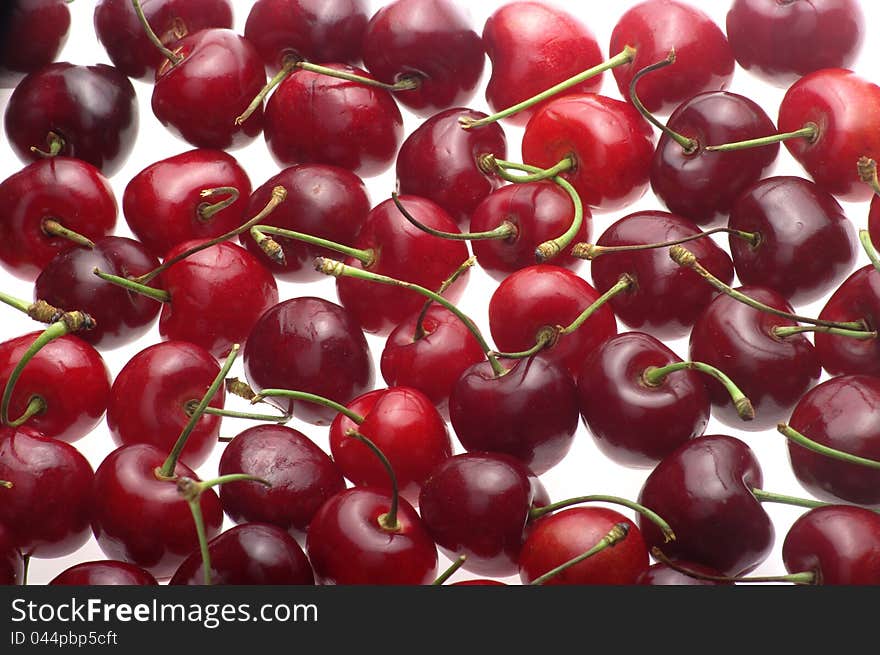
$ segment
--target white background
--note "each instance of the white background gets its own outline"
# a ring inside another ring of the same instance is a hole
[[[553,500],[591,493],[612,494],[636,499],[648,471],[622,468],[606,459],[594,446],[590,436],[581,425],[568,458],[541,477]],[[186,143],[171,136],[153,116],[150,106],[151,86],[134,81],[140,104],[140,133],[133,153],[125,166],[110,179],[120,202],[125,185],[135,174],[153,162],[192,148]],[[711,420],[706,434],[728,434],[742,438],[753,448],[761,462],[767,490],[796,495],[805,495],[790,470],[784,439],[774,431],[742,434]],[[95,2],[78,0],[69,5],[72,16],[70,37],[58,60],[79,64],[110,63],[94,33],[92,14]],[[591,28],[606,56],[612,27],[625,10],[636,3],[632,0],[620,0],[614,3],[600,2],[557,3],[577,15]],[[766,85],[738,67],[729,90],[749,97],[761,104],[770,117],[775,119],[784,90]],[[41,585],[72,564],[104,557],[93,539],[75,554],[54,560],[35,560],[31,562],[29,583]],[[472,273],[462,306],[488,334],[487,305],[496,284],[477,268]],[[255,188],[279,171],[260,137],[247,147],[233,152],[250,175]],[[764,505],[778,529],[775,550],[756,573],[769,574],[784,572],[780,552],[785,532],[802,510],[776,505]],[[96,468],[113,445],[103,423],[97,430],[76,444]],[[320,295],[337,302],[333,280],[328,279],[307,285],[279,284],[281,299],[307,295]],[[159,339],[156,327],[140,341],[104,354],[114,376],[131,356]],[[870,78],[880,60],[880,43],[871,34],[877,31],[868,29],[861,55],[853,67],[859,73]],[[0,317],[0,337],[8,339],[40,327],[9,308]],[[613,222],[636,209],[663,209],[650,192],[641,201],[623,211],[594,217],[593,239]],[[455,0],[470,13],[475,30],[480,33],[487,17],[502,3],[494,1],[468,2]],[[374,205],[389,197],[395,184],[393,167],[386,174],[366,180]],[[19,170],[22,165],[11,150],[4,133],[0,133],[0,180]],[[722,26],[731,2],[692,1]],[[806,175],[782,147],[775,168],[770,174]],[[23,298],[31,298],[31,286],[3,273],[3,290]],[[843,204],[855,230],[867,224],[867,204]],[[295,419],[289,424],[311,436],[326,449],[326,428],[316,428]],[[510,159],[518,160],[522,130],[506,126]],[[252,1],[235,0],[235,27],[241,34]],[[862,2],[867,26],[880,25],[880,3]],[[218,446],[212,458],[197,471],[203,477],[215,477],[222,445]],[[250,423],[225,418],[220,434],[232,437]],[[487,112],[482,89],[490,74],[488,58],[482,85],[469,107]],[[620,97],[610,72],[604,78],[602,92],[613,97]],[[682,358],[687,356],[686,338],[668,343]],[[823,301],[796,309],[815,316],[823,305]],[[419,124],[418,119],[404,111],[407,134]],[[375,354],[380,354],[385,340],[367,336]],[[131,236],[121,214],[116,233]],[[0,107],[6,107],[10,91],[0,89]],[[468,579],[477,576],[460,570],[452,580]],[[374,0],[370,8],[377,10],[384,3]],[[227,407],[241,408],[234,399],[229,401]],[[239,360],[232,373],[242,374]],[[587,264],[579,271],[589,279]],[[868,262],[861,253],[858,266]],[[440,571],[449,563],[441,557]],[[726,237],[718,241],[726,250]],[[377,385],[382,384],[377,365]]]

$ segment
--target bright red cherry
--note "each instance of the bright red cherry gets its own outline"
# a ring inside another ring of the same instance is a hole
[[[23,580],[24,576],[24,559],[9,529],[4,527],[0,523],[0,586],[20,585]]]
[[[125,585],[134,586],[154,586],[159,584],[155,577],[147,571],[135,565],[126,562],[110,560],[98,560],[78,563],[66,569],[53,578],[48,584],[53,586],[62,585],[89,586]]]
[[[15,0],[3,8],[3,18],[0,22],[0,88],[13,88],[23,75],[33,72],[53,62],[58,56],[67,41],[71,20],[70,11],[65,0]]]

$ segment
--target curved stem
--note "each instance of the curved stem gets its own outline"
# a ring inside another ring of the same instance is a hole
[[[585,242],[576,244],[572,247],[571,255],[580,259],[592,260],[603,255],[621,252],[629,252],[665,248],[686,243],[720,233],[726,233],[748,241],[752,247],[760,246],[761,238],[760,233],[752,233],[724,227],[717,227],[697,234],[670,241],[650,244],[638,244],[618,246],[602,246]]]
[[[501,352],[493,351],[493,356],[504,359],[526,359],[535,355],[555,343],[558,338],[558,328],[546,328],[539,331],[534,345],[527,350],[515,352]]]
[[[643,76],[671,65],[676,61],[675,49],[671,49],[665,60],[647,66],[636,73],[629,84],[629,98],[633,105],[646,120],[682,147],[686,154],[694,154],[699,148],[699,143],[694,139],[681,135],[662,123],[648,111],[638,96],[636,89],[638,83]]]
[[[47,152],[35,146],[30,147],[31,152],[43,158],[51,158],[59,155],[64,147],[65,142],[62,136],[52,130],[47,133],[46,142],[48,146]]]
[[[433,586],[439,586],[445,583],[454,573],[458,571],[465,562],[467,558],[466,554],[462,554],[442,573],[430,584]]]
[[[810,572],[806,572],[777,576],[763,576],[733,577],[701,573],[677,563],[666,556],[657,546],[651,548],[651,555],[659,562],[678,572],[698,580],[734,583],[763,583],[786,582],[798,585],[810,585],[817,584],[816,574]]]
[[[328,398],[305,392],[292,390],[280,389],[266,389],[255,395],[251,400],[251,404],[255,404],[268,397],[280,397],[303,401],[319,405],[330,409],[346,416],[355,423],[359,425],[363,423],[365,419],[345,406]]]
[[[394,83],[390,84],[371,78],[338,70],[304,61],[298,61],[295,65],[296,67],[307,71],[353,82],[372,87],[379,88],[392,93],[417,89],[421,84],[421,79],[415,75],[411,76],[406,76]]]
[[[677,245],[670,248],[670,256],[678,265],[692,270],[718,290],[727,295],[757,310],[797,322],[815,325],[855,330],[860,331],[866,327],[862,321],[852,322],[835,322],[805,317],[782,311],[764,304],[732,288],[717,278],[701,265],[693,253],[682,246]]]
[[[383,514],[378,518],[378,522],[381,528],[390,532],[396,532],[402,528],[398,520],[399,492],[398,483],[396,475],[390,462],[378,446],[371,440],[356,430],[352,429],[346,432],[346,436],[356,439],[368,447],[380,460],[389,475],[392,489],[392,495],[391,504],[387,513]]]
[[[598,298],[571,323],[559,331],[560,336],[570,334],[578,329],[599,309],[614,297],[632,288],[634,284],[633,278],[627,274],[623,274],[615,284]]]
[[[391,196],[394,203],[399,211],[409,223],[418,229],[433,236],[449,240],[498,240],[511,238],[516,236],[517,230],[515,226],[508,221],[504,221],[497,227],[490,231],[471,233],[456,233],[440,231],[430,227],[418,221],[403,205],[400,201],[396,192]]]
[[[828,506],[830,503],[775,493],[752,487],[751,491],[754,497],[761,502],[768,502],[811,509]]]
[[[828,334],[861,340],[868,340],[877,338],[879,334],[875,331],[854,330],[823,326],[775,326],[772,330],[773,336],[782,339],[792,336],[805,333],[823,333]]]
[[[537,167],[497,158],[491,154],[486,154],[479,157],[479,166],[486,172],[494,173],[506,181],[513,183],[530,183],[554,179],[558,175],[574,168],[576,164],[572,157],[564,158],[551,168],[544,169]],[[526,175],[514,175],[508,170],[524,171]]]
[[[216,416],[275,423],[284,424],[290,421],[292,416],[287,414],[279,415],[271,415],[254,413],[242,412],[232,410],[207,407],[203,414]],[[188,417],[192,415],[199,401],[194,399],[185,404],[185,411]]]
[[[648,387],[655,387],[660,386],[667,375],[674,372],[684,370],[694,370],[709,375],[721,383],[730,396],[740,418],[745,421],[752,421],[755,417],[755,411],[750,401],[727,375],[715,367],[701,362],[686,361],[672,364],[662,367],[650,367],[643,372],[642,380]]]
[[[474,322],[457,307],[442,296],[430,290],[415,284],[345,265],[341,262],[319,257],[316,261],[315,269],[326,275],[337,277],[348,277],[411,290],[424,296],[443,306],[458,317],[465,325],[477,340],[486,356],[496,376],[504,376],[507,371],[493,355],[492,351],[481,332]]]
[[[42,219],[41,226],[41,230],[46,236],[62,238],[67,240],[79,246],[89,249],[94,249],[95,245],[93,241],[78,233],[65,227],[60,223],[52,219]]]
[[[170,293],[164,290],[151,287],[120,276],[109,274],[102,271],[96,267],[93,271],[93,274],[106,281],[131,291],[151,298],[157,301],[166,303],[171,301]]]
[[[14,428],[22,425],[28,421],[31,418],[42,413],[46,410],[47,406],[46,400],[37,395],[31,397],[25,410],[21,416],[14,420],[9,422],[9,426]]]
[[[868,230],[861,229],[859,232],[859,239],[865,252],[874,268],[880,273],[880,256],[873,244],[870,234]]]
[[[163,44],[150,25],[142,9],[140,0],[131,0],[139,20],[144,29],[146,35],[153,45],[160,51],[162,55],[170,61],[172,65],[178,65],[184,58],[172,51]]]
[[[532,508],[529,512],[529,520],[535,520],[549,513],[578,504],[593,502],[601,502],[621,505],[637,512],[655,524],[663,534],[666,542],[674,540],[675,536],[669,524],[653,511],[638,503],[617,496],[601,495],[588,495],[572,498],[536,508]]]
[[[441,284],[437,291],[441,296],[456,280],[476,263],[476,257],[472,256],[466,260],[445,280]],[[413,337],[413,341],[417,341],[423,338],[425,334],[423,323],[429,309],[434,302],[432,299],[428,299],[424,304],[417,318]]]
[[[465,129],[472,129],[482,127],[509,117],[557,95],[612,68],[632,62],[636,52],[634,48],[626,45],[620,53],[600,64],[575,75],[532,97],[506,109],[481,119],[474,119],[466,117],[459,117],[459,123]]]
[[[812,142],[818,137],[819,129],[815,123],[809,122],[800,129],[792,132],[775,134],[769,136],[713,146],[705,146],[704,150],[708,152],[727,152],[759,147],[797,138],[805,138]]]
[[[202,222],[209,222],[216,214],[234,204],[240,196],[238,188],[226,186],[228,187],[218,187],[209,189],[205,189],[200,192],[200,197],[205,198],[210,198],[216,195],[228,194],[227,198],[221,201],[211,204],[204,202],[200,204],[197,208],[198,219]]]
[[[263,102],[272,90],[288,77],[296,68],[296,61],[288,60],[283,63],[281,70],[272,77],[255,97],[244,111],[234,119],[234,125],[239,126],[243,124],[257,109],[261,107]]]
[[[266,225],[257,225],[250,228],[250,232],[256,243],[271,260],[280,265],[284,265],[286,260],[280,245],[273,239],[265,235],[270,234],[307,243],[313,245],[326,248],[358,260],[366,267],[370,267],[375,261],[375,253],[371,250],[365,250],[354,248],[321,238],[302,233]]]
[[[824,456],[843,462],[875,469],[880,469],[880,461],[875,460],[863,457],[823,445],[807,437],[790,426],[786,424],[779,424],[776,429],[790,441],[806,449]]]
[[[556,567],[536,578],[529,584],[534,585],[541,585],[565,571],[583,561],[608,548],[615,546],[621,541],[625,539],[629,532],[630,528],[629,524],[621,522],[614,525],[610,531],[598,542],[588,550]]]

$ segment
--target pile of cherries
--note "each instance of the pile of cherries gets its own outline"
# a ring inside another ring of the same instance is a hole
[[[495,5],[480,31],[459,0],[389,0],[372,9],[366,0],[99,0],[87,8],[61,0],[13,0],[0,9],[0,78],[5,136],[16,169],[0,183],[0,309],[17,336],[0,343],[0,584],[27,584],[27,568],[45,563],[50,584],[740,584],[880,584],[880,254],[880,87],[852,70],[868,34],[859,0],[730,0],[721,26],[692,0],[642,0],[622,11],[609,35],[596,36],[577,7],[521,0]],[[94,36],[109,64],[64,62],[72,12],[93,12]],[[783,494],[761,471],[768,442],[785,451],[800,495]],[[624,498],[586,475],[568,475],[568,499],[551,483],[561,470],[587,471],[587,451],[602,480],[638,480],[638,493]],[[777,113],[727,89],[742,77],[781,94]],[[177,148],[144,162],[155,129]],[[274,163],[265,179],[253,179],[248,156]],[[797,508],[784,530],[767,503]],[[764,570],[781,543],[780,571]],[[775,174],[785,157],[799,174]]]

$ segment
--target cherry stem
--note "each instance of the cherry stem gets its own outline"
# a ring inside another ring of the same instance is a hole
[[[103,272],[96,266],[93,270],[93,274],[103,280],[144,296],[151,298],[162,303],[166,303],[171,301],[171,297],[170,293],[162,289],[154,288],[127,278]]]
[[[473,256],[464,261],[447,279],[442,282],[437,291],[437,293],[442,295],[455,281],[476,263],[476,257]],[[413,337],[413,341],[417,341],[425,337],[426,333],[424,329],[424,320],[430,308],[434,302],[432,299],[428,299],[424,304],[417,318]]]
[[[35,304],[0,291],[0,302],[9,306],[25,314],[30,315],[31,307]]]
[[[392,495],[391,504],[388,512],[379,516],[378,521],[379,526],[384,530],[391,532],[395,532],[400,531],[401,527],[398,517],[399,496],[398,483],[396,475],[390,462],[380,448],[370,439],[354,429],[349,429],[345,434],[350,437],[356,439],[368,447],[381,461],[389,476],[392,489]]]
[[[326,248],[360,261],[366,267],[372,266],[376,258],[374,251],[370,249],[364,250],[342,245],[322,238],[269,225],[256,225],[249,230],[256,243],[271,260],[280,265],[284,265],[286,261],[282,248],[275,240],[265,235],[270,234],[307,243],[316,246]]]
[[[848,322],[835,322],[805,317],[782,311],[764,304],[732,288],[717,278],[702,266],[694,254],[682,246],[677,245],[670,248],[669,252],[671,259],[681,266],[692,270],[718,290],[734,299],[739,301],[755,309],[793,321],[826,327],[831,327],[861,331],[866,327],[862,321]]]
[[[11,489],[15,486],[12,482],[4,480],[0,480],[0,487],[2,487],[7,489]]]
[[[564,158],[552,167],[546,169],[510,161],[498,159],[493,155],[488,153],[478,157],[478,163],[481,169],[488,173],[496,174],[506,181],[513,183],[530,183],[551,180],[561,173],[571,170],[575,167],[575,160],[571,157]],[[527,173],[526,175],[515,175],[508,170],[515,170]]]
[[[798,130],[790,132],[777,134],[759,138],[746,140],[738,142],[728,143],[715,146],[705,146],[704,150],[708,152],[729,152],[759,147],[797,138],[806,138],[810,142],[815,141],[819,134],[819,128],[815,123],[809,122]]]
[[[46,142],[49,150],[45,151],[35,146],[30,147],[31,152],[43,158],[50,158],[58,156],[66,144],[62,136],[53,131],[48,131],[46,138]]]
[[[659,387],[663,382],[666,376],[673,372],[685,370],[694,370],[709,375],[722,384],[730,396],[740,418],[745,421],[752,421],[755,417],[755,411],[750,401],[737,386],[725,373],[713,366],[701,362],[686,361],[674,363],[663,367],[649,367],[642,373],[642,380],[645,385],[651,387]]]
[[[762,238],[759,232],[752,233],[724,227],[717,227],[697,234],[670,241],[650,244],[639,244],[616,246],[603,246],[584,242],[576,244],[572,247],[571,254],[574,257],[587,260],[592,260],[603,255],[621,252],[629,252],[665,248],[704,238],[714,234],[723,233],[730,234],[748,241],[753,248],[759,247]]]
[[[790,441],[806,449],[824,456],[848,463],[875,469],[880,469],[880,461],[866,458],[823,445],[809,438],[787,424],[779,424],[776,429]]]
[[[508,372],[496,358],[481,332],[475,323],[457,307],[442,296],[428,289],[412,283],[362,270],[328,258],[318,257],[315,261],[316,270],[326,275],[337,277],[348,277],[411,290],[424,296],[439,304],[454,314],[462,321],[478,342],[486,356],[496,376],[501,377]]]
[[[775,493],[752,487],[751,492],[756,499],[760,502],[767,502],[812,509],[829,506],[830,503]]]
[[[272,415],[243,412],[219,408],[207,407],[204,412],[204,414],[216,416],[277,423],[282,424],[288,423],[291,420],[292,416],[288,414],[279,415]],[[198,405],[198,399],[193,399],[185,404],[184,411],[188,417],[192,415]]]
[[[657,546],[651,548],[651,555],[659,562],[678,572],[698,580],[738,583],[762,583],[785,582],[797,585],[813,585],[817,583],[816,575],[811,572],[806,572],[777,576],[761,576],[735,577],[707,574],[686,567],[668,558]]]
[[[868,230],[861,229],[859,232],[859,239],[865,252],[874,268],[880,273],[880,256],[873,244],[870,234]]]
[[[483,127],[516,114],[526,109],[530,108],[606,71],[632,62],[636,53],[635,49],[628,45],[617,55],[598,65],[583,71],[559,83],[532,97],[494,114],[480,119],[475,119],[463,116],[458,119],[463,129],[471,129]]]
[[[535,520],[549,513],[578,504],[593,502],[604,502],[624,506],[642,515],[655,524],[662,532],[666,542],[673,541],[675,536],[669,524],[653,511],[638,503],[621,497],[605,495],[586,495],[552,503],[542,507],[532,508],[529,512],[529,520]]]
[[[639,98],[636,90],[638,82],[646,75],[671,65],[676,61],[676,54],[673,47],[665,59],[645,67],[636,73],[629,84],[629,96],[633,105],[646,120],[682,147],[685,153],[689,155],[696,153],[699,148],[699,144],[696,140],[679,134],[661,122],[649,112]]]
[[[191,414],[189,420],[183,429],[164,463],[155,471],[158,479],[173,479],[179,457],[184,448],[189,437],[211,401],[223,385],[224,381],[232,366],[240,350],[240,344],[234,344],[221,369]]]
[[[93,241],[78,233],[65,227],[60,223],[52,219],[42,219],[41,226],[41,230],[46,236],[63,238],[79,246],[89,249],[94,249],[95,245]]]
[[[257,393],[244,381],[238,378],[232,377],[225,380],[226,392],[229,394],[234,395],[249,401],[253,400]]]
[[[44,398],[37,395],[31,397],[25,410],[21,416],[14,420],[9,422],[9,426],[15,428],[20,426],[27,422],[31,418],[44,412],[47,408],[47,404]]]
[[[143,275],[130,279],[134,282],[141,284],[146,284],[174,265],[199,252],[219,244],[247,231],[262,221],[268,216],[281,204],[286,200],[287,190],[282,186],[277,186],[273,189],[269,200],[260,212],[246,222],[234,229],[182,252],[171,258],[166,260],[158,267]]]
[[[49,324],[62,320],[75,323],[79,320],[92,321],[91,317],[80,312],[66,312],[42,300],[37,300],[32,303],[4,293],[0,291],[0,302],[5,304],[27,315],[34,320],[42,323]],[[82,326],[82,329],[91,329],[95,327],[94,322]]]
[[[630,524],[621,522],[614,525],[608,533],[603,538],[587,551],[567,561],[536,578],[529,584],[533,585],[541,585],[572,567],[606,549],[615,546],[626,538],[630,530]]]
[[[458,556],[454,562],[431,583],[432,586],[439,586],[443,584],[456,572],[463,566],[467,558],[465,554]]]
[[[330,409],[346,416],[355,423],[359,425],[365,421],[364,417],[354,412],[345,406],[328,398],[313,394],[301,391],[282,389],[266,389],[255,395],[251,400],[251,404],[255,404],[268,397],[280,397],[303,401],[319,405]]]
[[[880,180],[878,176],[877,164],[875,160],[869,157],[863,156],[858,161],[857,166],[860,179],[867,184],[871,186],[875,194],[880,195]]]
[[[143,11],[140,0],[132,0],[133,6],[146,35],[153,45],[160,51],[163,56],[171,62],[172,66],[179,64],[184,58],[166,47],[150,25]]]
[[[226,186],[202,190],[199,197],[206,198],[210,198],[216,195],[228,194],[227,198],[221,201],[211,204],[204,202],[199,204],[197,208],[198,219],[204,223],[209,222],[216,214],[234,204],[240,196],[238,188]]]
[[[792,336],[805,333],[823,333],[828,334],[861,340],[868,340],[877,338],[879,334],[875,331],[853,330],[822,326],[775,326],[772,330],[773,336],[782,339]]]
[[[272,90],[291,74],[296,67],[295,62],[291,61],[285,61],[282,67],[266,84],[250,103],[243,113],[236,117],[234,121],[235,126],[239,126],[245,122],[257,109],[261,107],[263,102]]]
[[[426,225],[420,222],[410,213],[406,209],[400,201],[397,193],[392,193],[392,199],[399,211],[413,226],[422,231],[433,236],[449,240],[466,240],[470,241],[479,240],[499,240],[511,238],[517,236],[517,229],[514,224],[508,221],[504,221],[497,227],[491,231],[464,233],[459,232],[455,233],[437,230]]]

